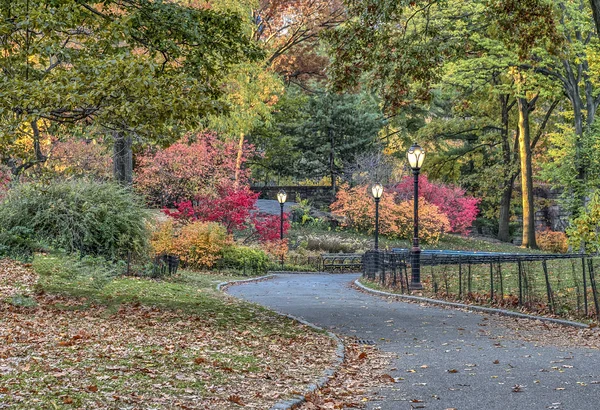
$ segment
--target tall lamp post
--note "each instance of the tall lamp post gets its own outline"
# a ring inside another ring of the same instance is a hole
[[[412,276],[409,288],[412,290],[418,290],[423,289],[420,278],[420,257],[421,249],[419,248],[418,225],[418,178],[425,156],[425,151],[415,142],[409,149],[407,153],[407,157],[409,164],[412,169],[414,178],[414,220],[413,243],[411,251],[411,270]]]
[[[379,183],[377,183],[372,186],[372,194],[375,201],[375,244],[374,249],[377,250],[379,249],[379,203],[383,193],[384,187]]]
[[[284,234],[283,230],[284,224],[284,203],[286,202],[287,196],[286,192],[284,190],[280,190],[277,194],[277,199],[280,205],[280,234],[281,246],[283,246],[283,242]],[[281,265],[283,271],[284,261],[284,255],[282,250],[281,255]]]

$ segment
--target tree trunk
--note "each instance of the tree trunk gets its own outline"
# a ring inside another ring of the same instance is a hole
[[[512,182],[509,186],[505,184],[502,194],[500,203],[499,216],[498,239],[505,242],[510,242],[510,205],[512,197],[513,186]]]
[[[335,199],[337,189],[336,184],[335,161],[335,142],[332,130],[329,127],[328,131],[330,142],[330,150],[329,161],[331,180],[332,195]]]
[[[235,176],[235,186],[238,187],[241,170],[242,161],[243,157],[243,151],[245,139],[245,135],[244,133],[240,133],[238,145],[238,150],[236,159]]]
[[[598,37],[599,35],[600,37],[600,0],[590,0],[590,3],[593,14],[593,17]]]
[[[518,97],[519,119],[519,152],[521,168],[522,201],[523,207],[523,241],[522,246],[529,248],[537,248],[535,233],[535,216],[533,192],[532,162],[531,153],[530,133],[529,116],[531,107],[526,98]]]
[[[514,102],[509,105],[509,95],[500,95],[502,127],[501,135],[502,141],[503,166],[504,168],[503,175],[501,200],[499,210],[498,233],[498,239],[505,242],[510,242],[510,236],[509,225],[510,219],[510,207],[514,181],[513,173],[511,169],[513,162],[511,152],[511,145],[509,139],[509,112]]]
[[[115,180],[124,185],[128,186],[132,185],[133,178],[132,140],[131,136],[126,136],[120,132],[114,132],[113,135],[114,140],[113,151],[113,172]]]

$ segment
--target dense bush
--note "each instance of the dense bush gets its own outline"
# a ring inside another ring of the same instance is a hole
[[[331,206],[332,213],[343,218],[342,226],[348,227],[370,233],[374,232],[375,208],[373,198],[369,195],[367,186],[362,186],[349,189],[347,186],[343,186],[338,192],[336,200]],[[394,194],[388,194],[381,197],[380,208],[380,233],[391,238],[411,239],[413,230],[413,201],[401,201],[396,203]],[[445,214],[441,212],[437,206],[419,198],[419,237],[425,243],[437,243],[442,234],[450,230],[450,224]]]
[[[479,213],[478,206],[480,199],[469,196],[465,194],[465,190],[459,187],[431,182],[424,175],[419,178],[419,197],[425,199],[426,202],[436,205],[439,209],[439,211],[445,214],[450,223],[450,232],[464,234],[468,234],[474,221]],[[413,200],[414,192],[414,182],[412,177],[406,177],[397,185],[393,188],[393,192],[397,194],[397,201]]]
[[[160,206],[171,206],[177,202],[192,200],[197,195],[215,196],[219,191],[232,184],[236,175],[236,169],[245,162],[245,156],[241,158],[241,164],[237,163],[238,144],[233,141],[222,141],[213,133],[202,133],[185,137],[176,143],[165,149],[146,153],[137,157],[138,165],[136,169],[135,185],[136,189],[147,197],[149,201]],[[237,171],[238,183],[245,184],[247,177],[248,171],[243,169]],[[252,151],[252,147],[246,146],[243,151],[247,153]]]
[[[579,216],[573,220],[567,232],[571,246],[577,251],[584,245],[586,252],[596,253],[600,252],[600,191],[595,191],[592,196],[586,208],[582,209]]]
[[[222,257],[218,263],[218,267],[222,269],[233,269],[244,273],[261,274],[266,273],[270,265],[270,259],[266,252],[260,249],[244,246],[228,246],[223,250]]]
[[[197,221],[181,225],[177,225],[174,221],[169,220],[159,226],[153,234],[151,241],[154,252],[158,255],[168,254],[178,256],[185,266],[198,269],[205,269],[213,267],[216,261],[220,259],[224,250],[230,243],[230,238],[226,230],[221,224],[214,222],[207,222]]]
[[[536,242],[538,246],[542,250],[557,253],[566,253],[568,250],[568,240],[566,234],[562,232],[556,232],[549,230],[544,230],[546,231],[536,232]]]
[[[81,180],[65,181],[46,184],[27,183],[10,190],[5,199],[0,205],[0,246],[11,248],[35,247],[35,243],[42,243],[65,252],[116,258],[121,257],[130,252],[135,255],[144,252],[147,245],[148,233],[147,224],[150,214],[143,208],[143,202],[128,189],[112,183],[104,183]]]
[[[280,216],[260,213],[255,205],[259,194],[253,193],[246,185],[235,189],[231,188],[224,189],[220,196],[200,195],[195,197],[194,204],[190,201],[181,202],[176,204],[176,210],[172,211],[167,209],[162,210],[165,214],[181,222],[199,221],[212,222],[218,222],[225,226],[228,232],[242,236],[246,242],[256,239],[262,242],[270,242],[278,240],[280,236]],[[284,216],[284,234],[289,230],[289,225],[287,212]]]

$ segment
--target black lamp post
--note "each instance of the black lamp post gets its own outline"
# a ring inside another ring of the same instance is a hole
[[[284,190],[280,190],[277,194],[277,199],[280,205],[280,240],[283,241],[284,235],[283,231],[284,221],[284,203],[286,202],[287,196],[286,192]],[[284,255],[282,250],[281,257],[281,266],[283,270],[284,260]]]
[[[415,142],[409,149],[407,153],[407,157],[409,164],[412,169],[414,178],[414,221],[413,244],[411,251],[411,267],[412,275],[411,282],[409,286],[410,290],[418,290],[422,289],[422,286],[420,278],[420,255],[421,251],[419,247],[418,226],[418,178],[425,156],[425,151]]]
[[[378,251],[379,245],[379,203],[383,193],[384,187],[379,183],[377,183],[372,186],[372,194],[374,198],[375,202],[375,244],[374,249]]]

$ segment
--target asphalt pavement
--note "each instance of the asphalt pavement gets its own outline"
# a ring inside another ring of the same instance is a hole
[[[349,284],[360,276],[353,274],[282,274],[271,280],[237,285],[227,289],[230,294],[306,320],[342,336],[353,336],[364,341],[376,343],[381,350],[396,354],[389,374],[398,380],[392,385],[384,385],[379,392],[380,400],[369,403],[367,409],[398,410],[421,408],[426,409],[487,410],[528,409],[600,410],[600,351],[591,349],[539,346],[529,342],[505,339],[501,328],[483,314],[388,300],[354,290]]]

